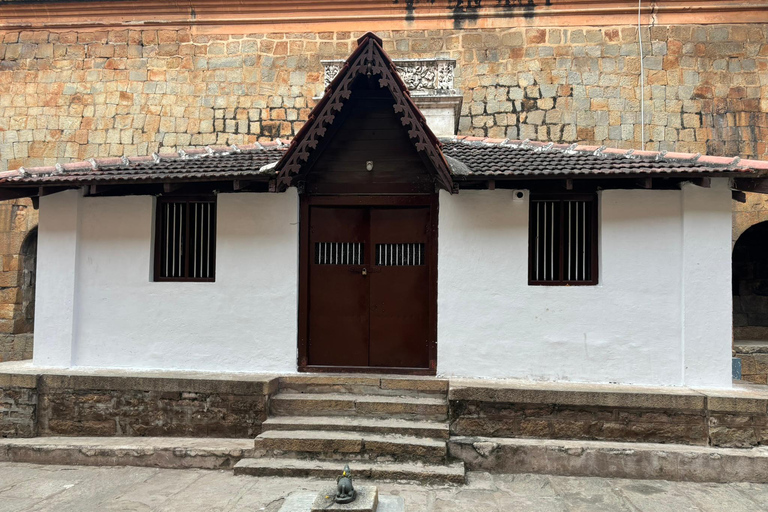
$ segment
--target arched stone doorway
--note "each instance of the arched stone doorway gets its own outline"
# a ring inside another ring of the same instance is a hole
[[[741,358],[742,366],[742,378],[755,383],[768,384],[768,221],[764,221],[750,227],[739,237],[734,246],[732,260],[734,352],[737,357]]]

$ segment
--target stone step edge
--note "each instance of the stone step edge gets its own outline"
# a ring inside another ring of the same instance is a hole
[[[421,461],[437,464],[445,462],[448,453],[446,440],[439,440],[392,434],[375,434],[355,432],[315,431],[285,431],[275,430],[264,432],[256,438],[254,445],[254,456],[277,458],[322,460],[337,460],[342,457],[351,460],[403,461]]]
[[[271,416],[262,423],[262,431],[304,430],[310,428],[320,431],[331,431],[362,432],[389,434],[397,434],[446,440],[450,437],[449,423],[445,421],[432,421],[392,418],[387,420],[360,416]]]
[[[270,400],[270,416],[344,416],[421,419],[423,420],[446,421],[449,407],[447,400],[436,398],[412,397],[395,397],[376,395],[335,394],[289,394],[279,393]]]
[[[350,461],[350,466],[353,478],[377,480],[401,480],[440,484],[450,483],[457,484],[465,484],[465,471],[463,462],[455,462],[448,465],[413,463]],[[325,478],[336,478],[345,464],[341,461],[323,461],[296,459],[272,458],[243,458],[234,467],[234,475],[312,477]]]
[[[289,393],[279,392],[271,397],[271,401],[279,400],[292,401],[327,401],[375,403],[384,403],[393,404],[404,403],[421,405],[442,406],[447,406],[448,402],[447,398],[437,397],[413,396],[360,394],[350,393]]]
[[[132,466],[153,467],[169,469],[230,469],[240,460],[253,454],[253,439],[205,438],[135,437],[37,437],[27,438],[0,439],[0,462],[17,462],[42,464],[100,466]]]
[[[641,479],[721,483],[736,482],[768,483],[768,446],[748,449],[707,447],[669,444],[505,438],[465,437],[450,437],[448,442],[449,456],[464,461],[467,471],[485,471],[493,473],[528,473],[566,476]]]
[[[364,432],[307,430],[297,429],[293,430],[271,430],[262,432],[255,440],[275,440],[338,441],[361,441],[364,449],[366,442],[383,443],[390,443],[405,446],[415,446],[431,448],[445,448],[447,440],[396,434],[384,434]]]

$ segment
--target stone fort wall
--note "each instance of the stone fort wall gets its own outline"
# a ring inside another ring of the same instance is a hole
[[[190,146],[246,143],[296,134],[322,89],[322,60],[347,58],[362,32],[228,33],[226,28],[203,34],[191,27],[173,29],[57,30],[0,31],[0,170],[96,157],[145,154]],[[377,31],[393,59],[448,57],[457,59],[456,86],[465,95],[458,133],[465,135],[603,144],[610,147],[637,148],[642,145],[640,62],[637,26],[589,28],[503,28]],[[645,135],[646,148],[759,158],[768,158],[768,24],[643,26]]]

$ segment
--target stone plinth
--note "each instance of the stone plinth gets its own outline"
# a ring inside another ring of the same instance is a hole
[[[355,488],[357,492],[357,497],[352,503],[344,504],[338,504],[334,502],[334,497],[336,493],[336,487],[330,488],[326,491],[316,496],[311,508],[311,512],[334,511],[357,512],[376,512],[378,505],[378,489],[374,486],[360,486]]]
[[[287,497],[285,501],[278,512],[310,512],[317,497],[317,493],[303,491],[293,493]],[[404,498],[397,496],[380,496],[378,504],[373,510],[376,512],[405,512]],[[339,508],[329,508],[324,510],[343,510],[348,511],[357,509]],[[343,507],[343,505],[337,505],[337,507]],[[348,506],[355,504],[349,504]]]

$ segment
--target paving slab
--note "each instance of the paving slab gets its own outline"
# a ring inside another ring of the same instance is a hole
[[[134,512],[277,512],[298,493],[308,494],[312,499],[335,480],[330,478],[246,477],[234,476],[231,471],[189,469],[175,470],[140,467],[81,467],[8,463],[0,463],[0,512],[62,511],[99,512],[116,510]],[[466,486],[416,484],[398,481],[376,482],[383,505],[385,497],[398,498],[409,512],[572,512],[576,510],[629,510],[633,512],[742,511],[754,512],[767,509],[768,484],[710,484],[648,480],[605,479],[581,477],[552,477],[544,475],[502,475],[474,472],[469,474]],[[377,512],[399,512],[383,509]]]

